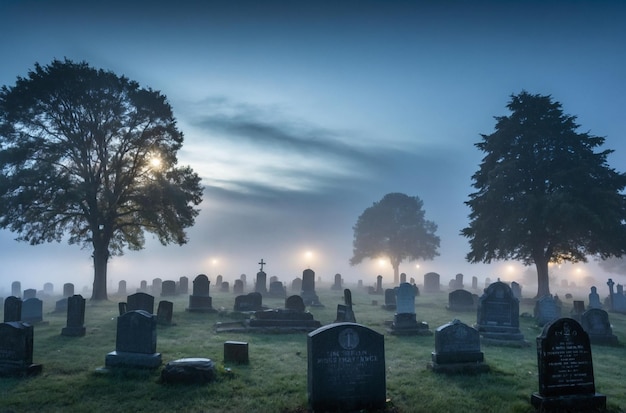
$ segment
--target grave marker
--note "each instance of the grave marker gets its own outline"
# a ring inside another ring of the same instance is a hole
[[[71,297],[67,298],[67,317],[66,326],[61,330],[61,335],[68,336],[84,336],[86,332],[86,329],[84,325],[85,313],[85,306],[86,300],[80,295],[74,295]]]
[[[125,313],[117,318],[116,350],[106,355],[105,362],[106,367],[118,367],[155,368],[161,365],[162,359],[160,353],[156,353],[157,336],[156,317],[152,314],[142,310],[133,310]]]

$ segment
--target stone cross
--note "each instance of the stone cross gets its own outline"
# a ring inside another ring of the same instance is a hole
[[[262,265],[261,266],[260,271],[263,271],[263,266],[267,264],[263,261],[263,259],[261,259],[261,260],[258,264]]]
[[[613,288],[615,283],[614,282],[610,277],[607,282],[608,287],[609,285],[610,305],[610,309],[613,310],[613,297],[614,293]]]

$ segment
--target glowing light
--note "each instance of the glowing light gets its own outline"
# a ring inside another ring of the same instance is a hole
[[[149,161],[150,167],[152,169],[160,169],[162,164],[160,157],[156,156],[152,156]]]
[[[381,259],[378,260],[378,263],[380,267],[385,266],[386,262],[386,260],[381,258]]]

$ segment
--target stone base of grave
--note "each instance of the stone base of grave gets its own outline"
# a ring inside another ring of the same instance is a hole
[[[598,412],[604,412],[606,409],[606,396],[600,393],[581,395],[573,395],[554,397],[550,397],[542,396],[537,393],[533,393],[531,397],[531,403],[535,409],[541,412],[583,412],[587,413]]]
[[[589,334],[589,338],[591,343],[593,344],[609,346],[618,346],[619,344],[618,338],[617,336],[612,334],[610,335],[595,335]]]
[[[86,332],[86,328],[84,326],[82,327],[66,327],[62,329],[61,335],[66,336],[76,337],[80,337],[85,336]]]
[[[433,363],[442,364],[451,364],[482,363],[484,360],[484,352],[479,352],[460,351],[456,352],[451,352],[441,353],[431,352],[431,358]]]
[[[488,365],[482,362],[449,363],[441,363],[431,362],[427,364],[427,368],[437,373],[454,374],[477,374],[489,372],[490,369]]]
[[[214,381],[216,377],[215,363],[211,359],[203,358],[184,358],[168,362],[163,369],[161,373],[161,383],[201,384]]]
[[[429,329],[427,322],[416,320],[416,314],[407,313],[405,314],[396,314],[390,328],[386,331],[393,335],[432,335],[433,333]]]
[[[186,309],[187,312],[211,313],[218,312],[212,306],[212,297],[206,296],[199,296],[189,295],[189,305]]]
[[[105,367],[118,367],[149,368],[158,368],[162,363],[162,358],[160,353],[146,354],[141,353],[121,352],[114,351],[107,354],[105,358]]]
[[[301,297],[305,306],[323,308],[324,306],[319,300],[319,298],[315,292],[304,292],[304,291],[300,293]]]
[[[478,330],[481,337],[481,343],[490,345],[514,347],[527,347],[530,345],[528,341],[526,341],[523,335],[518,328],[512,327],[495,326],[475,325],[473,326]]]
[[[288,328],[292,328],[296,327],[301,328],[310,328],[313,330],[321,327],[321,323],[316,320],[301,320],[263,319],[249,319],[249,327],[268,327],[272,328],[274,327],[281,328],[283,327]]]
[[[224,344],[224,363],[231,362],[229,363],[245,364],[249,364],[248,344],[247,342],[231,341],[226,341]]]
[[[2,362],[0,365],[0,377],[13,377],[32,376],[37,375],[41,373],[43,368],[42,364],[28,364],[18,363]]]

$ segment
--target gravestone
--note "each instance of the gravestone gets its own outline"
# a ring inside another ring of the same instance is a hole
[[[11,294],[12,296],[20,298],[22,295],[21,283],[18,281],[13,281],[11,285]]]
[[[296,295],[292,295],[292,296],[286,298],[285,303],[285,307],[286,309],[300,312],[304,312],[306,309],[304,302],[300,296]]]
[[[118,305],[118,312],[120,316],[127,312],[127,303],[125,302],[119,302]]]
[[[178,287],[178,293],[183,295],[188,294],[188,289],[189,281],[188,277],[183,276],[179,278]]]
[[[352,306],[352,297],[350,289],[344,289],[344,304],[338,304],[337,307],[336,318],[335,323],[344,322],[349,322],[356,323],[356,321]]]
[[[534,317],[537,325],[542,327],[546,324],[555,320],[561,318],[561,307],[552,295],[544,295],[535,302],[534,313]]]
[[[243,294],[244,290],[244,285],[242,280],[240,279],[238,279],[234,281],[233,292],[235,294]]]
[[[156,352],[157,336],[157,331],[156,316],[143,310],[133,310],[125,313],[117,318],[116,350],[106,355],[105,362],[106,367],[156,368],[161,365],[162,359],[161,354]]]
[[[68,298],[64,298],[57,300],[55,303],[55,308],[53,312],[54,313],[65,313],[67,312],[67,308]]]
[[[274,282],[277,282],[278,281],[278,277],[276,276],[271,276],[269,280],[269,282],[270,284]]]
[[[436,372],[459,373],[476,373],[488,371],[488,366],[483,363],[484,359],[484,355],[480,347],[480,336],[477,330],[456,319],[451,322],[438,327],[435,332],[435,350],[431,355],[432,362],[427,366]]]
[[[377,278],[375,294],[384,294],[384,291],[382,287],[382,282],[383,278],[382,275],[378,275]]]
[[[465,288],[464,287],[464,275],[462,273],[456,274],[455,279],[450,281],[450,288],[454,290],[461,289]]]
[[[513,296],[519,300],[520,302],[522,299],[522,288],[520,284],[514,281],[512,282],[511,283],[511,290],[513,294]]]
[[[263,271],[259,271],[256,276],[255,291],[261,294],[267,294],[266,278],[267,276],[265,272]]]
[[[400,276],[400,283],[406,283],[407,281],[407,277],[406,273],[401,273]]]
[[[253,292],[246,295],[242,295],[235,297],[234,311],[241,312],[245,312],[258,311],[263,310],[262,301],[262,295],[257,292]]]
[[[294,279],[291,284],[291,291],[296,293],[300,293],[302,289],[302,279],[298,277]]]
[[[48,282],[46,282],[43,287],[43,291],[44,295],[49,296],[53,295],[54,293],[54,286],[52,283]]]
[[[585,302],[581,300],[574,300],[573,303],[573,307],[570,313],[571,317],[575,319],[576,321],[580,323],[582,319],[582,315],[585,311]]]
[[[168,326],[172,325],[173,311],[173,302],[163,300],[158,303],[156,319],[158,325]]]
[[[222,292],[228,293],[229,292],[230,286],[228,281],[223,281],[221,285],[220,290]]]
[[[206,275],[200,273],[194,280],[192,293],[189,297],[189,305],[186,311],[191,312],[215,312],[216,310],[212,308],[212,297],[210,297],[209,292],[210,281]]]
[[[75,291],[74,284],[72,283],[65,283],[63,286],[63,297],[65,298],[72,297],[74,294],[74,289]]]
[[[384,409],[386,401],[386,390],[384,336],[364,326],[354,323],[335,323],[320,328],[307,335],[307,382],[308,404],[313,411],[355,411]]]
[[[606,396],[596,393],[590,341],[587,334],[576,320],[569,318],[561,318],[545,325],[541,335],[537,337],[537,347],[539,392],[531,395],[531,403],[538,411],[577,411],[581,412],[602,411],[606,408]]]
[[[4,322],[17,322],[21,321],[22,315],[22,311],[23,301],[19,298],[15,296],[9,296],[4,301]]]
[[[25,300],[31,298],[36,298],[36,293],[37,293],[36,289],[25,289],[23,293],[23,300]]]
[[[435,293],[440,291],[440,274],[433,272],[428,273],[424,274],[424,293]]]
[[[66,336],[71,336],[76,337],[85,335],[86,329],[84,325],[86,300],[80,295],[75,295],[67,298],[67,313],[66,326],[61,330],[61,335]]]
[[[286,296],[286,291],[281,281],[274,281],[270,283],[269,287],[268,296],[272,297],[281,298],[285,298]]]
[[[487,288],[491,283],[491,279],[488,277],[486,277],[485,280],[485,288]]]
[[[223,281],[223,277],[222,275],[218,275],[216,279],[216,281],[215,288],[220,289]]]
[[[127,284],[125,280],[121,280],[118,284],[118,289],[117,294],[122,296],[127,295]]]
[[[342,281],[341,274],[336,273],[334,277],[334,283],[331,287],[332,290],[342,290]]]
[[[315,272],[311,269],[307,269],[303,271],[302,282],[302,290],[300,294],[306,306],[317,307],[324,307],[320,302],[315,290]]]
[[[162,291],[162,279],[160,278],[154,278],[152,281],[151,291],[153,296],[160,296]]]
[[[618,345],[618,338],[613,332],[608,313],[605,310],[594,308],[586,310],[582,315],[580,324],[588,335],[590,340],[594,344],[616,346]]]
[[[309,312],[304,311],[305,307],[302,297],[294,295],[287,298],[285,302],[285,308],[263,310],[255,312],[253,317],[248,322],[249,327],[256,329],[276,331],[289,331],[294,330],[303,331],[301,330],[310,331],[320,327],[321,323],[314,319],[313,315]]]
[[[240,281],[241,279],[244,285],[244,290],[247,284],[247,278],[246,274],[241,274],[240,277]]]
[[[43,323],[43,303],[41,299],[35,298],[29,298],[22,301],[22,314],[21,321],[32,324],[39,323]]]
[[[402,283],[395,289],[396,295],[396,313],[393,322],[388,330],[393,335],[431,335],[432,333],[429,329],[428,324],[423,321],[418,322],[416,318],[415,307],[415,290],[412,285],[406,283]]]
[[[211,359],[205,358],[183,358],[167,362],[160,374],[161,383],[170,384],[205,384],[216,380],[217,374],[215,364]]]
[[[176,287],[176,282],[173,280],[166,280],[162,282],[161,289],[161,297],[171,297],[176,296],[177,292]]]
[[[448,304],[447,309],[451,311],[465,312],[468,311],[476,311],[476,306],[473,294],[466,290],[459,289],[454,291],[453,291],[448,294]]]
[[[0,376],[15,376],[32,375],[40,373],[43,370],[41,364],[33,364],[33,354],[34,342],[33,337],[34,328],[32,325],[18,321],[0,323]]]
[[[232,341],[226,341],[224,344],[224,363],[249,364],[248,342]]]
[[[385,296],[385,301],[381,308],[383,308],[387,310],[396,310],[396,290],[395,288],[391,288],[389,289],[385,289],[384,298]]]
[[[602,309],[603,306],[602,306],[599,294],[597,292],[597,288],[594,286],[592,286],[589,293],[588,298],[589,299],[588,308],[597,308]]]
[[[508,284],[498,281],[489,285],[485,290],[484,294],[479,299],[477,311],[477,322],[474,327],[478,330],[482,338],[483,343],[498,345],[520,347],[529,346],[519,328],[519,300],[513,294]]]
[[[138,292],[142,292],[146,293],[148,292],[147,281],[143,280],[141,281],[140,282],[140,286],[137,291]]]
[[[146,293],[140,292],[127,296],[127,304],[126,311],[143,310],[151,314],[155,313],[154,312],[154,296]]]
[[[623,285],[617,283],[617,292],[613,295],[612,300],[613,304],[612,307],[612,311],[624,314],[626,313],[626,297],[623,291]]]
[[[472,287],[470,287],[474,290],[477,290],[478,288],[478,280],[476,276],[473,276],[472,279]]]

